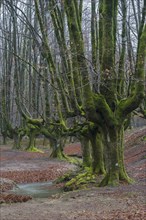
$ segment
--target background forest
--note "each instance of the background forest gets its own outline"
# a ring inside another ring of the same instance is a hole
[[[0,0],[0,104],[0,130],[4,144],[9,137],[14,140],[14,149],[21,149],[21,141],[24,136],[29,137],[29,143],[26,147],[27,150],[36,150],[35,141],[36,137],[42,135],[49,139],[50,145],[52,149],[52,157],[69,160],[69,158],[64,154],[63,149],[66,140],[70,137],[75,137],[81,142],[83,159],[82,168],[89,174],[89,178],[92,182],[93,174],[103,174],[103,178],[99,186],[112,185],[117,185],[121,180],[129,183],[133,181],[128,176],[124,164],[124,149],[123,140],[125,131],[130,125],[134,113],[146,119],[146,26],[145,22],[146,8],[146,0],[58,0]],[[72,182],[67,184],[69,188]]]

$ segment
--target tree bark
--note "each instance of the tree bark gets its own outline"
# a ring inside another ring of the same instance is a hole
[[[104,178],[100,184],[100,186],[111,185],[111,186],[115,186],[119,184],[119,180],[121,180],[125,181],[129,183],[133,181],[129,178],[129,177],[126,171],[124,163],[124,147],[123,142],[124,138],[123,134],[124,134],[123,126],[116,126],[114,127],[106,130],[105,134],[105,140],[106,154],[105,159],[106,157],[106,174]]]
[[[21,148],[20,141],[21,143],[21,138],[18,133],[13,133],[14,144],[13,145],[13,149],[20,149]]]
[[[50,139],[50,145],[52,149],[52,152],[50,156],[52,158],[65,159],[65,154],[63,152],[64,144],[62,140],[58,138],[59,139]]]
[[[26,150],[30,151],[34,151],[32,150],[36,147],[35,142],[36,135],[35,131],[30,131],[29,136],[29,144],[27,148],[26,149]]]
[[[83,162],[83,167],[91,167],[91,152],[90,141],[88,137],[84,136],[80,137],[80,139],[82,152]]]
[[[103,151],[103,146],[102,137],[101,133],[99,133],[96,131],[92,131],[91,136],[90,134],[90,138],[92,149],[92,168],[94,173],[99,174],[105,174],[104,162]]]

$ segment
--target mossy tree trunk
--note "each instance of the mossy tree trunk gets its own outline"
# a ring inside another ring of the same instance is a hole
[[[21,147],[21,138],[19,134],[20,133],[14,132],[13,135],[14,142],[13,145],[13,149],[20,149]]]
[[[118,94],[120,97],[124,97],[125,93],[125,64],[126,47],[126,40],[127,22],[126,24],[127,13],[126,0],[122,0],[121,2],[122,12],[122,46],[120,55],[119,64],[118,78],[117,83],[117,88]]]
[[[103,96],[101,96],[101,102],[97,102],[97,108],[101,115],[104,121],[106,133],[104,135],[106,151],[106,170],[107,174],[101,183],[101,185],[114,185],[118,184],[120,179],[130,182],[131,181],[126,172],[124,165],[124,158],[123,135],[123,129],[124,123],[127,118],[132,111],[138,107],[143,99],[144,95],[144,82],[143,84],[144,76],[144,66],[146,54],[145,50],[146,46],[146,26],[143,30],[139,39],[139,42],[137,54],[137,60],[135,76],[139,79],[138,83],[132,89],[132,93],[130,96],[123,100],[117,96],[116,84],[115,78],[115,63],[114,59],[115,55],[115,41],[116,25],[115,21],[117,16],[117,1],[111,1],[105,0],[102,5],[103,9],[103,31],[102,48],[102,61],[101,65],[102,71],[102,87],[101,92]],[[100,99],[97,94],[97,100]]]
[[[29,143],[27,148],[26,149],[26,150],[30,151],[34,151],[33,150],[36,146],[36,141],[35,143],[36,139],[36,132],[32,130],[30,130],[28,137],[29,135]]]
[[[50,139],[50,145],[52,149],[52,152],[50,156],[52,158],[65,159],[65,154],[63,152],[64,145],[64,141],[63,138],[58,138],[56,139]]]
[[[103,149],[103,145],[102,134],[95,129],[95,130],[91,131],[90,134],[90,138],[92,149],[92,168],[94,173],[99,174],[105,174],[104,161]]]
[[[106,147],[105,153],[106,155],[105,156],[106,174],[100,185],[101,186],[109,185],[114,186],[119,184],[119,180],[128,182],[128,183],[132,182],[132,179],[130,179],[126,171],[124,163],[124,143],[123,145],[124,126],[122,125],[118,125],[120,126],[115,126],[112,128],[106,130],[105,133],[105,149]]]
[[[96,8],[96,0],[92,0],[91,3],[91,37],[92,53],[92,64],[95,70],[97,71],[97,60],[98,62],[97,54],[98,50],[97,46],[98,48],[98,43],[97,28],[97,23]]]
[[[119,179],[122,180],[120,181],[125,180],[130,183],[132,181],[127,174],[124,161],[124,147],[125,149],[124,142],[124,125],[121,125],[120,128],[117,128],[118,134],[118,159],[119,175]]]
[[[4,145],[8,144],[7,143],[7,136],[6,132],[2,132],[3,142]]]
[[[81,136],[80,139],[82,152],[83,162],[83,167],[91,167],[92,163],[91,165],[91,149],[89,137],[85,136]]]
[[[117,133],[116,129],[112,129],[107,135],[106,133],[106,161],[105,159],[106,167],[106,173],[105,177],[100,184],[100,186],[109,185],[117,185],[119,181],[119,174],[118,161],[118,157],[117,140]]]

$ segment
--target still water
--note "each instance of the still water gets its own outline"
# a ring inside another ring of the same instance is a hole
[[[37,182],[39,183],[32,183],[22,184],[18,184],[17,187],[13,188],[14,189],[10,191],[16,194],[23,195],[29,195],[33,197],[34,198],[48,198],[48,197],[58,193],[60,193],[64,190],[61,188],[56,188],[52,187],[53,185],[53,183],[51,182],[45,182],[41,183]]]

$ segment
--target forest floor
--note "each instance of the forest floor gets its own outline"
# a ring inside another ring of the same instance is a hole
[[[146,219],[146,199],[146,168],[146,139],[142,137],[146,136],[146,127],[126,132],[125,138],[125,160],[126,166],[129,176],[133,178],[135,181],[132,185],[122,184],[117,187],[104,187],[99,188],[93,186],[89,189],[79,190],[53,195],[47,198],[31,198],[31,196],[17,195],[12,194],[8,191],[14,183],[7,181],[7,179],[15,181],[17,184],[22,183],[41,182],[53,180],[70,170],[74,169],[75,166],[66,162],[55,160],[57,159],[50,159],[48,149],[40,145],[41,148],[44,148],[45,153],[33,153],[29,152],[12,150],[11,144],[7,145],[0,145],[0,158],[1,162],[0,175],[1,179],[0,192],[1,190],[0,199],[1,206],[0,211],[0,219],[3,220],[79,220],[142,220]],[[69,155],[81,155],[80,143],[73,143],[67,145],[65,148],[65,152]]]

